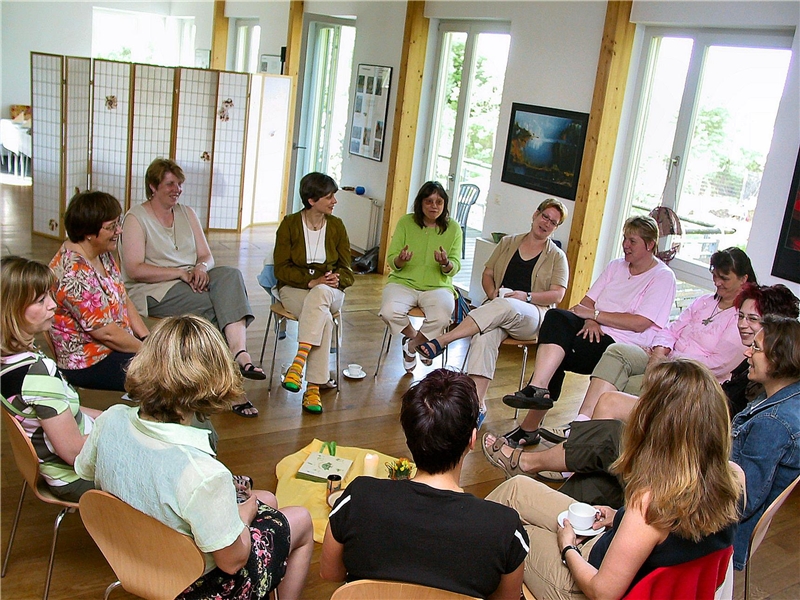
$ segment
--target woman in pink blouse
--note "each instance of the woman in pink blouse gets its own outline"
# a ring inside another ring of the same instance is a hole
[[[141,340],[150,333],[126,292],[119,269],[113,256],[122,229],[120,222],[121,208],[119,202],[109,194],[97,191],[76,193],[69,204],[63,220],[68,237],[49,264],[58,279],[55,297],[57,308],[51,334],[58,365],[64,375],[71,384],[85,388],[124,391],[125,367],[141,346]]]

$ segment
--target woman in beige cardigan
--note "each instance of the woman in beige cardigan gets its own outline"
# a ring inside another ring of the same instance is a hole
[[[475,382],[481,402],[481,424],[486,413],[484,398],[494,374],[500,343],[508,337],[522,340],[533,339],[537,334],[545,312],[563,299],[568,281],[568,266],[564,252],[549,237],[567,216],[567,209],[559,200],[547,199],[541,203],[533,215],[530,232],[503,238],[487,262],[482,277],[482,285],[488,299],[483,305],[470,312],[458,326],[438,338],[418,346],[417,352],[428,358],[438,356],[446,345],[458,339],[472,337],[466,371]]]

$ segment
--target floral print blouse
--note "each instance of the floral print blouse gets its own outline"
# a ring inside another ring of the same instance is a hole
[[[113,323],[133,334],[127,310],[127,295],[119,269],[111,253],[105,253],[99,256],[107,274],[100,273],[80,254],[62,245],[49,265],[58,279],[55,294],[57,306],[51,332],[59,368],[70,370],[85,369],[99,362],[111,354],[112,349],[92,338],[89,332]]]

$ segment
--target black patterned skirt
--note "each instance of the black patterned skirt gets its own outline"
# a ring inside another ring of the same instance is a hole
[[[258,501],[257,514],[250,526],[252,544],[247,564],[232,576],[217,567],[200,578],[185,590],[176,600],[202,600],[211,598],[223,600],[248,600],[267,599],[268,595],[281,581],[285,573],[290,547],[290,528],[287,518],[280,512]]]

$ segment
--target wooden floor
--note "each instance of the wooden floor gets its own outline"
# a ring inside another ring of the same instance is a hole
[[[220,436],[219,457],[234,473],[251,475],[258,488],[275,490],[275,465],[281,458],[307,445],[312,439],[335,440],[341,445],[370,448],[395,456],[409,456],[398,420],[400,397],[413,380],[423,377],[428,369],[419,365],[412,377],[403,373],[398,342],[394,342],[377,379],[373,377],[384,327],[377,314],[385,278],[375,274],[358,276],[355,285],[348,290],[343,315],[342,365],[358,361],[369,374],[365,379],[353,381],[341,379],[340,391],[323,392],[324,414],[316,416],[301,413],[300,394],[291,394],[276,385],[269,394],[266,382],[245,381],[248,397],[261,412],[259,419],[246,420],[228,413],[213,418]],[[101,598],[105,587],[116,578],[82,526],[78,515],[68,515],[61,528],[50,595],[53,600]],[[6,577],[2,581],[2,598],[21,599],[41,597],[56,510],[39,502],[28,493]],[[755,559],[754,574],[758,597],[800,598],[800,550],[798,546],[800,519],[800,494],[795,492],[776,520]],[[215,232],[208,237],[217,263],[242,269],[256,319],[247,332],[250,353],[257,359],[264,336],[269,297],[255,282],[265,257],[272,255],[275,227],[258,226],[240,235]],[[30,188],[0,185],[2,212],[2,255],[13,253],[48,262],[58,248],[58,242],[30,234],[31,205]],[[501,353],[495,380],[489,389],[486,431],[504,432],[513,426],[513,410],[502,405],[501,396],[517,389],[522,352],[506,347]],[[3,431],[0,490],[2,494],[2,547],[5,551],[22,482]],[[478,448],[467,457],[462,479],[464,489],[482,498],[502,480],[502,473],[489,465]],[[557,425],[575,413],[588,381],[585,377],[568,375],[564,393],[547,420]],[[314,554],[304,598],[326,600],[338,585],[322,581],[318,574],[319,545]],[[277,366],[294,356],[296,330],[290,326],[288,339],[278,343]],[[84,405],[105,408],[110,404],[108,393],[88,392],[81,395]],[[448,364],[460,367],[466,343],[452,344]],[[264,367],[268,369],[273,340],[270,335]],[[742,596],[743,576],[737,573],[737,595]],[[112,598],[132,598],[119,589]]]

